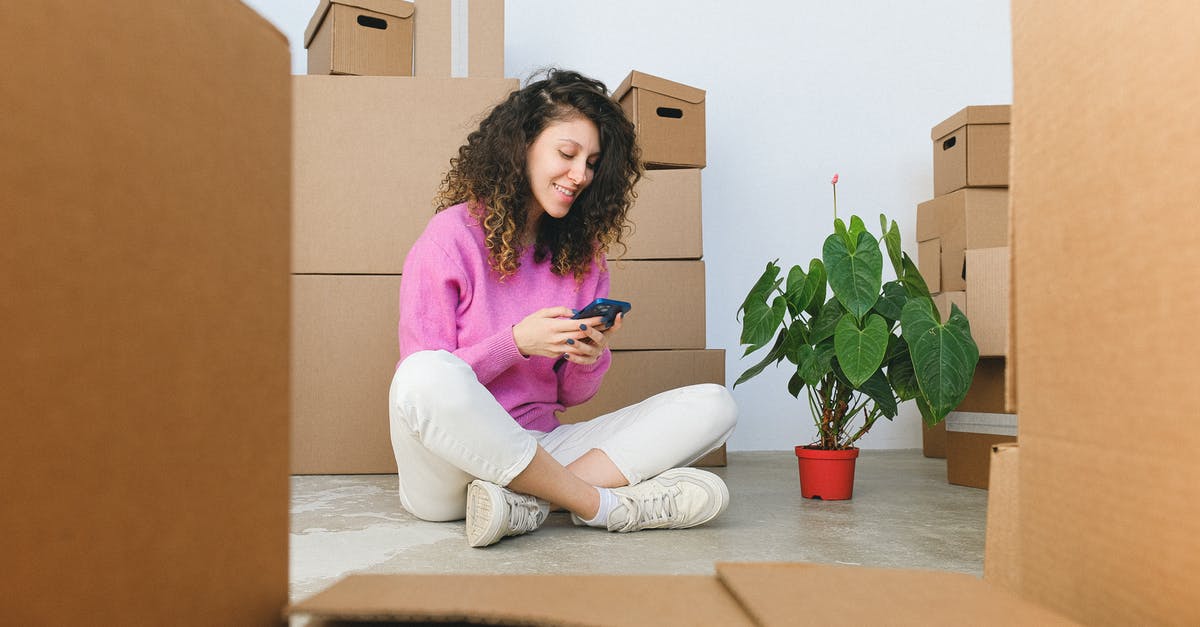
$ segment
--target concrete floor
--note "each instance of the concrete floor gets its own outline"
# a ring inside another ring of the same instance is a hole
[[[987,491],[947,484],[944,460],[924,458],[919,450],[865,451],[859,456],[853,501],[807,501],[800,496],[796,461],[792,452],[732,452],[727,468],[709,469],[724,477],[731,491],[731,507],[719,518],[706,526],[685,530],[617,534],[572,525],[568,514],[555,512],[537,532],[507,539],[483,550],[467,547],[462,523],[423,523],[400,508],[393,475],[299,476],[292,478],[290,593],[294,602],[317,592],[349,573],[486,573],[711,574],[716,561],[799,561],[946,570],[982,575]]]

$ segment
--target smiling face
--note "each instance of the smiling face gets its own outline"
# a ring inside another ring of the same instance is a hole
[[[567,215],[572,204],[581,192],[592,182],[600,152],[599,133],[595,124],[582,115],[575,115],[568,118],[549,123],[528,148],[526,162],[527,176],[531,186],[532,196],[528,204],[530,233],[536,233],[537,225],[543,215],[561,218]]]

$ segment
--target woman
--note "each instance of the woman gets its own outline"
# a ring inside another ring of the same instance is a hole
[[[595,394],[610,363],[609,342],[625,323],[619,315],[610,328],[598,328],[602,318],[572,320],[571,316],[595,298],[608,296],[607,250],[619,241],[641,166],[633,128],[602,83],[574,72],[551,70],[495,107],[461,147],[441,187],[437,212],[406,258],[400,292],[400,362],[390,390],[391,437],[398,465],[401,505],[419,518],[434,521],[465,519],[469,545],[488,546],[504,537],[533,531],[546,519],[550,502],[571,512],[576,524],[622,531],[696,526],[717,517],[728,504],[728,490],[717,475],[684,466],[724,443],[734,428],[737,410],[726,388],[708,383],[669,391],[627,408],[580,424],[560,425],[554,412],[585,402]]]

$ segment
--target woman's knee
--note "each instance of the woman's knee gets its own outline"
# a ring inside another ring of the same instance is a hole
[[[429,400],[441,403],[450,402],[463,397],[453,392],[455,385],[478,383],[473,371],[467,364],[457,357],[444,350],[422,351],[411,354],[401,362],[394,375],[390,392],[392,405],[426,404]]]
[[[727,388],[718,384],[707,383],[694,385],[688,389],[698,410],[696,414],[703,417],[711,432],[728,435],[736,425],[738,417],[738,410],[736,402]]]

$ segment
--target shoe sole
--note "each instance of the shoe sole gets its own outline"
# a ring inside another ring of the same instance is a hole
[[[715,493],[719,495],[716,507],[703,514],[701,519],[684,527],[671,527],[677,529],[690,528],[704,524],[716,518],[727,509],[730,499],[727,485],[716,475],[707,471],[691,468],[679,468],[666,471],[657,476],[656,479],[664,480],[671,484],[682,482],[699,483],[706,487],[711,493]]]
[[[502,517],[493,515],[505,502],[500,486],[480,480],[474,480],[468,485],[466,502],[467,508],[465,526],[466,534],[469,546],[479,548],[494,544],[504,537],[502,521]]]

